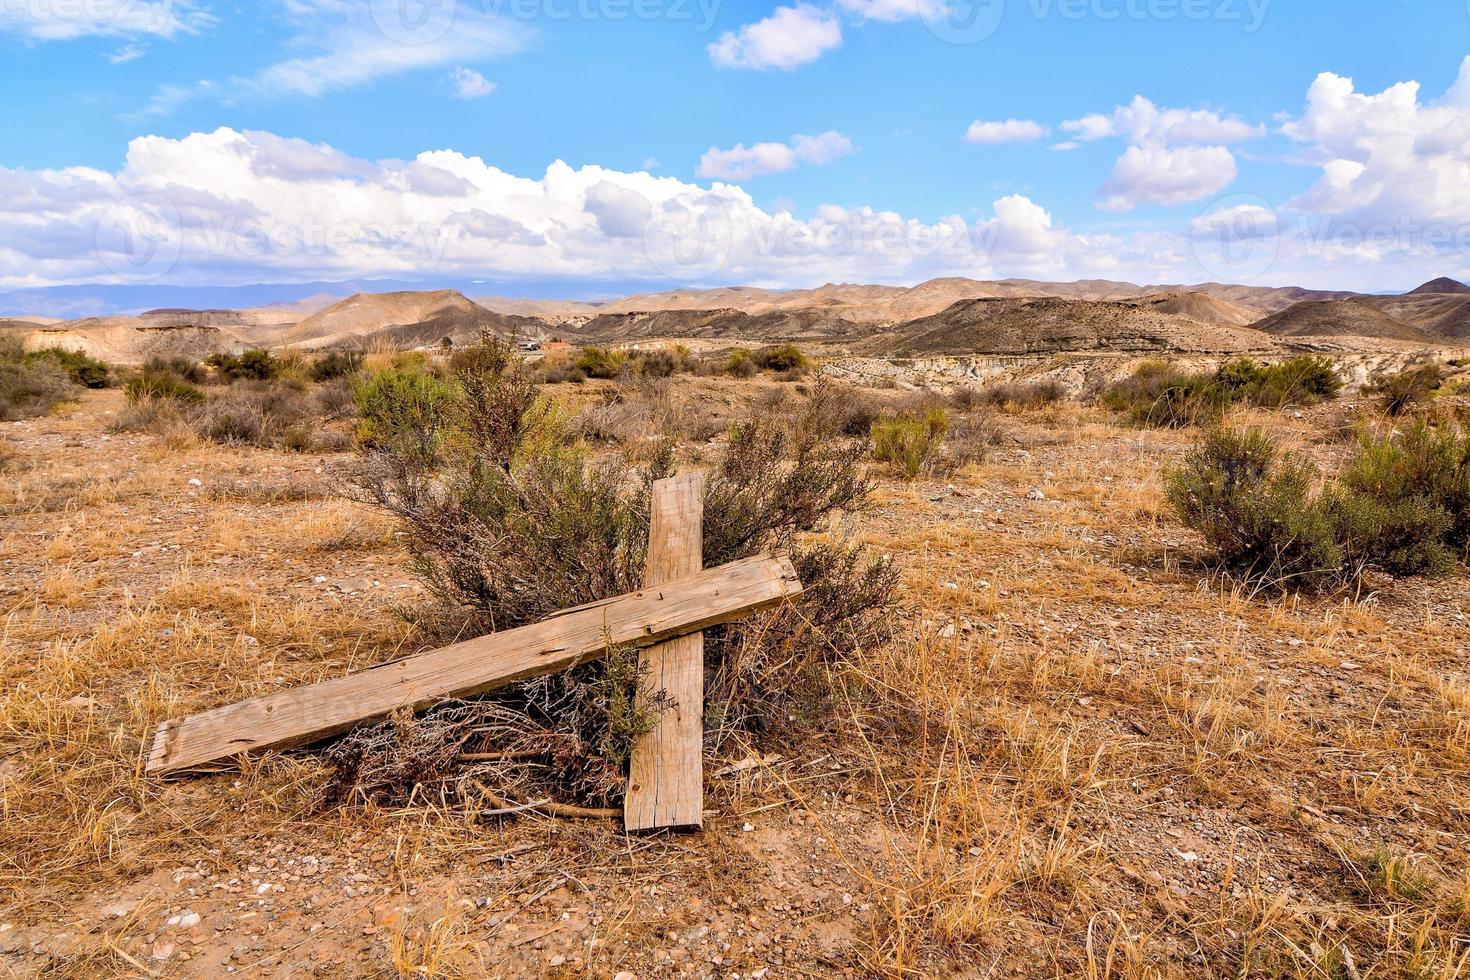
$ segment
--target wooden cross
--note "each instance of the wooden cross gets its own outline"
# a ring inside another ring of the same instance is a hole
[[[307,745],[406,707],[419,711],[443,699],[477,695],[528,677],[558,671],[605,655],[610,646],[634,646],[643,651],[639,697],[647,704],[662,690],[673,703],[654,729],[636,743],[624,810],[628,829],[699,828],[702,823],[703,630],[795,599],[803,588],[787,557],[760,556],[702,571],[702,478],[692,474],[655,483],[644,590],[563,611],[542,622],[485,636],[301,688],[264,695],[161,724],[155,733],[145,767],[150,774],[170,774],[227,764],[240,755]]]

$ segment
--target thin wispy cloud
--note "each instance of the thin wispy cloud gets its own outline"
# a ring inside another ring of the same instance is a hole
[[[227,91],[232,98],[257,99],[316,97],[373,84],[383,79],[414,72],[497,59],[520,50],[528,34],[525,26],[472,4],[442,4],[431,9],[444,12],[445,20],[396,20],[392,4],[349,3],[344,0],[284,0],[292,32],[283,47],[302,53],[270,64],[254,73],[161,88],[138,115],[166,115],[192,99],[213,97]],[[481,77],[482,85],[469,79],[465,88],[456,82],[455,95],[471,98],[486,94],[490,83]]]

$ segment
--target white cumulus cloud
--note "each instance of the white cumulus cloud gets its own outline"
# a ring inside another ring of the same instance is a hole
[[[1265,128],[1210,109],[1162,108],[1140,94],[1125,106],[1118,106],[1109,114],[1093,114],[1061,123],[1061,128],[1075,137],[1057,147],[1070,150],[1080,143],[1118,137],[1130,143],[1099,192],[1098,206],[1104,210],[1127,211],[1143,205],[1173,206],[1203,199],[1229,186],[1239,174],[1238,163],[1228,146],[1263,136]]]
[[[1125,211],[1147,204],[1170,206],[1198,200],[1217,193],[1232,183],[1238,175],[1238,167],[1230,150],[1220,146],[1189,146],[1173,148],[1158,144],[1128,147],[1099,192],[1101,209],[1115,211]]]
[[[1375,94],[1358,92],[1352,79],[1325,72],[1309,88],[1304,114],[1283,126],[1284,134],[1303,145],[1303,159],[1322,170],[1316,184],[1290,204],[1294,210],[1319,213],[1368,224],[1426,226],[1431,224],[1464,227],[1470,223],[1470,57],[1463,60],[1457,80],[1440,99],[1422,100],[1419,82],[1402,82]]]
[[[140,267],[153,279],[186,284],[357,278],[501,277],[534,281],[546,279],[693,281],[708,277],[730,282],[915,281],[940,275],[1063,274],[1090,254],[1113,255],[1105,240],[1083,238],[1058,225],[1044,208],[1019,195],[997,200],[990,216],[972,220],[952,216],[930,222],[868,207],[824,207],[808,218],[763,209],[737,184],[702,186],[673,178],[555,162],[540,176],[518,176],[452,150],[427,151],[408,161],[359,159],[329,146],[262,133],[223,129],[179,138],[148,136],[131,141],[121,168],[112,172],[79,167],[59,170],[0,169],[0,288],[82,281],[119,281],[141,243],[165,243],[173,250],[167,263]]]
[[[819,165],[828,163],[855,151],[849,138],[835,130],[814,136],[798,134],[789,143],[763,142],[748,146],[740,144],[728,149],[710,148],[703,154],[696,174],[701,177],[730,180],[744,180],[793,169],[800,163]]]
[[[769,17],[724,34],[707,48],[713,63],[719,67],[751,69],[792,69],[815,60],[827,51],[839,47],[842,42],[842,29],[839,21],[829,10],[807,3],[799,3],[793,6],[778,7]]]
[[[985,121],[977,120],[971,123],[966,132],[965,137],[966,142],[984,145],[992,145],[1040,140],[1049,134],[1049,128],[1035,121],[1010,119],[1002,121]]]

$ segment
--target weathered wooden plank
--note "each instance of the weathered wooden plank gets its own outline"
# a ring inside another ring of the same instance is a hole
[[[299,746],[341,732],[358,723],[381,718],[401,707],[420,709],[445,698],[482,693],[526,677],[562,670],[605,654],[608,645],[643,647],[783,603],[801,592],[801,585],[788,558],[763,556],[726,565],[658,587],[562,613],[543,622],[474,639],[350,675],[217,708],[159,726],[146,766],[148,772],[169,773],[221,762],[242,753]]]
[[[661,714],[657,726],[638,740],[632,753],[624,808],[625,828],[632,831],[702,827],[703,781],[702,761],[704,685],[703,634],[693,633],[642,650],[639,697],[646,704],[663,691],[671,703]],[[694,473],[654,483],[645,587],[654,587],[695,574],[702,568],[702,474]]]

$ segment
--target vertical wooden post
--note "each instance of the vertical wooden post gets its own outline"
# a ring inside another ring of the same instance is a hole
[[[673,703],[661,715],[657,726],[638,740],[631,756],[629,780],[625,800],[625,828],[633,832],[667,828],[699,829],[702,825],[703,799],[702,757],[704,694],[703,635],[697,632],[643,649],[638,699],[645,702],[663,691]],[[646,589],[684,578],[702,569],[702,510],[703,476],[696,473],[659,481],[653,486],[650,537],[644,585]]]

